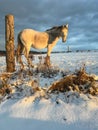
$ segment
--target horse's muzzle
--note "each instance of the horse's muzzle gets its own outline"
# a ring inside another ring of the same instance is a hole
[[[65,40],[62,40],[62,42],[66,42],[66,38]]]

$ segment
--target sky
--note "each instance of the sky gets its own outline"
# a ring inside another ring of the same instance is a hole
[[[67,39],[66,44],[62,43],[61,39],[56,46],[55,49],[60,50],[66,50],[68,46],[69,46],[71,50],[90,49],[98,49],[98,0],[0,0],[0,49],[2,49],[2,51],[5,47],[5,17],[7,14],[11,14],[14,15],[15,29],[15,45],[17,42],[17,36],[19,32],[23,29],[27,28],[31,28],[36,30],[39,31],[44,31],[54,26],[56,26],[68,24],[69,26],[69,30]]]

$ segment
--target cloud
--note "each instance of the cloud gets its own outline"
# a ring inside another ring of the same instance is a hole
[[[20,1],[14,0],[1,0],[0,5],[0,38],[1,40],[0,45],[4,42],[5,24],[4,22],[5,16],[6,15],[10,13],[14,15],[15,17],[15,39],[17,36],[18,32],[25,28],[33,28],[40,31],[43,31],[51,27],[56,25],[60,25],[68,23],[69,25],[69,30],[67,42],[67,45],[71,45],[81,47],[81,45],[82,43],[82,46],[87,47],[86,45],[89,45],[89,47],[93,45],[96,48],[98,48],[97,42],[98,40],[97,36],[98,30],[97,32],[98,22],[98,9],[97,4],[98,6],[98,0],[65,0],[59,1],[61,0],[40,0],[42,1],[36,0],[18,0]],[[60,42],[61,42],[60,40],[59,44],[60,46]]]

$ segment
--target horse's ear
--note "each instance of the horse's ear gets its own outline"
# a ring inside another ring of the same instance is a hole
[[[68,28],[68,24],[66,24],[67,29]]]
[[[61,27],[65,27],[68,28],[68,24],[64,25]]]

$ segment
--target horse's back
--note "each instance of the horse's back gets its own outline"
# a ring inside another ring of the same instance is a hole
[[[21,31],[21,37],[23,38],[30,39],[32,35],[33,36],[35,34],[35,30],[31,29],[25,29]]]
[[[29,44],[30,46],[33,45],[31,46],[37,49],[42,49],[47,47],[49,36],[46,32],[39,32],[35,30],[31,29],[25,29],[21,31],[20,40],[21,38],[22,43],[26,45],[27,44]]]
[[[45,32],[41,32],[31,29],[25,29],[21,31],[21,37],[24,39],[32,39],[32,41],[35,36],[41,38],[49,37],[47,36],[49,35]]]

